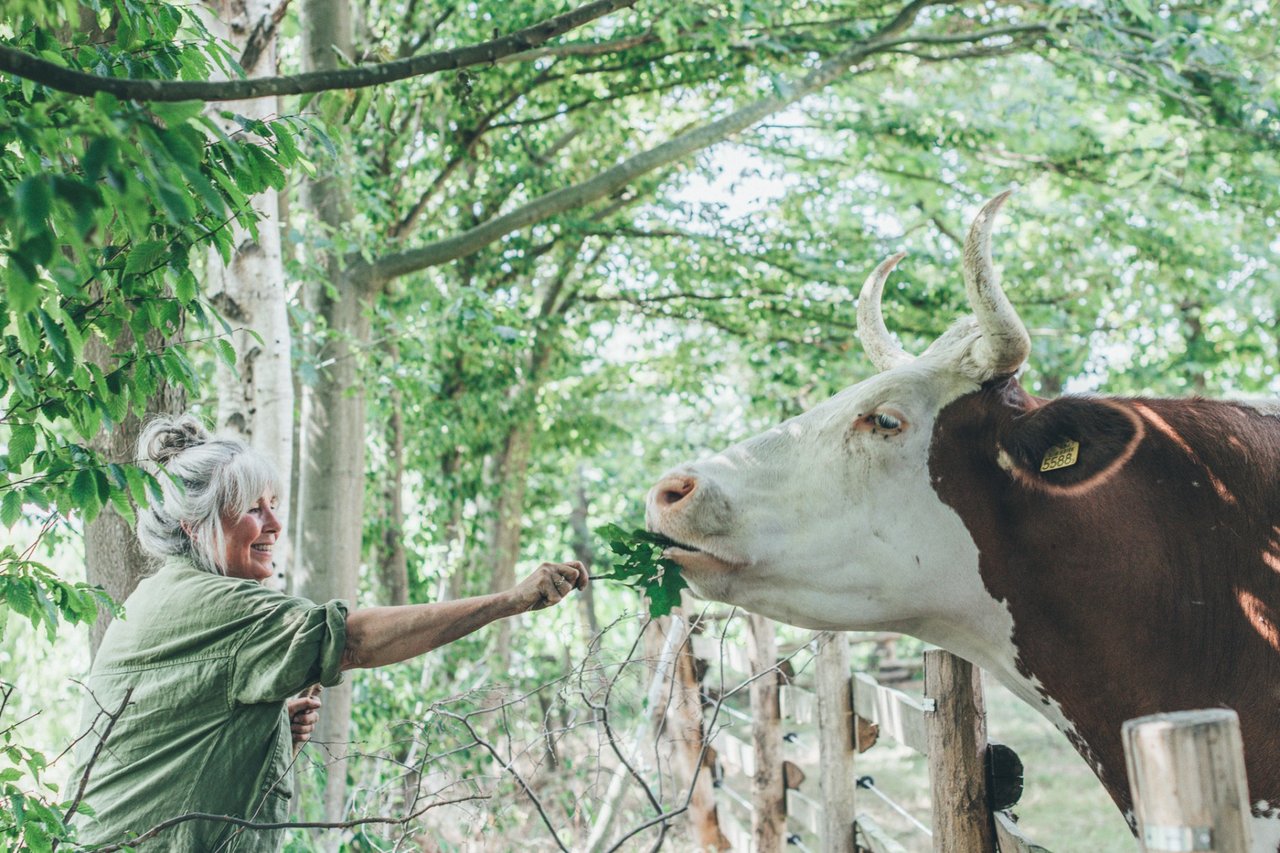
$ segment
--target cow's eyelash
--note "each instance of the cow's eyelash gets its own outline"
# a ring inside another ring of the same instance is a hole
[[[886,412],[880,412],[871,416],[872,424],[877,428],[887,431],[896,431],[901,429],[902,425],[901,420],[893,415]]]

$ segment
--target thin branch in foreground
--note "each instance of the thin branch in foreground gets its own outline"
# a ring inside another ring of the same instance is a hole
[[[63,817],[63,824],[67,823],[77,811],[86,791],[91,773],[105,746],[112,730],[128,706],[134,689],[131,687],[126,690],[122,700],[117,710],[113,712],[102,711],[99,716],[106,714],[108,721],[105,730],[99,739],[79,781],[77,791],[74,798]]]
[[[478,746],[483,748],[515,779],[534,806],[558,847],[565,853],[569,853],[569,849],[561,839],[538,797],[519,772],[514,766],[514,760],[503,761],[496,748],[489,742],[480,736],[466,715],[460,715],[438,709],[438,713],[453,719],[466,727]]]
[[[94,853],[114,853],[121,850],[132,849],[154,839],[160,833],[179,824],[193,820],[203,820],[225,823],[253,830],[306,829],[348,829],[372,824],[395,825],[405,825],[430,810],[439,807],[477,800],[488,799],[487,795],[470,795],[465,797],[431,803],[412,813],[399,817],[382,816],[362,818],[339,822],[301,821],[270,823],[259,823],[226,815],[192,812],[159,823],[138,836],[125,842],[94,848]]]

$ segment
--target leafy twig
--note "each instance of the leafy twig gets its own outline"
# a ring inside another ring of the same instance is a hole
[[[662,557],[663,550],[676,543],[664,536],[639,529],[628,532],[617,525],[612,524],[599,527],[596,532],[609,543],[610,548],[617,557],[612,572],[595,576],[595,580],[614,580],[639,590],[648,598],[650,617],[667,616],[673,608],[680,605],[680,591],[688,586],[681,574],[679,565],[673,561]]]

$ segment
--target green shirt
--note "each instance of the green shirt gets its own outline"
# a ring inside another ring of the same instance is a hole
[[[84,800],[96,814],[75,817],[82,843],[122,842],[170,818],[194,812],[232,816],[260,823],[286,822],[292,790],[292,739],[283,701],[315,683],[331,686],[341,681],[340,665],[346,638],[346,604],[337,600],[322,606],[246,581],[210,574],[183,560],[173,560],[141,583],[125,604],[126,617],[109,625],[87,681],[86,728],[93,720],[96,733],[80,741],[72,784],[76,786],[107,724],[98,707],[115,712],[130,687],[133,691],[128,708],[116,723],[93,765]],[[157,849],[192,851],[276,851],[284,831],[243,829],[221,821],[193,819],[164,830],[156,839]]]

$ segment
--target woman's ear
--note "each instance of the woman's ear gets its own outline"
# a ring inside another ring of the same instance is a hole
[[[999,435],[999,463],[1023,485],[1053,493],[1080,494],[1104,483],[1128,462],[1145,434],[1143,421],[1122,401],[1077,397],[1063,397],[1047,403],[1009,421]]]

